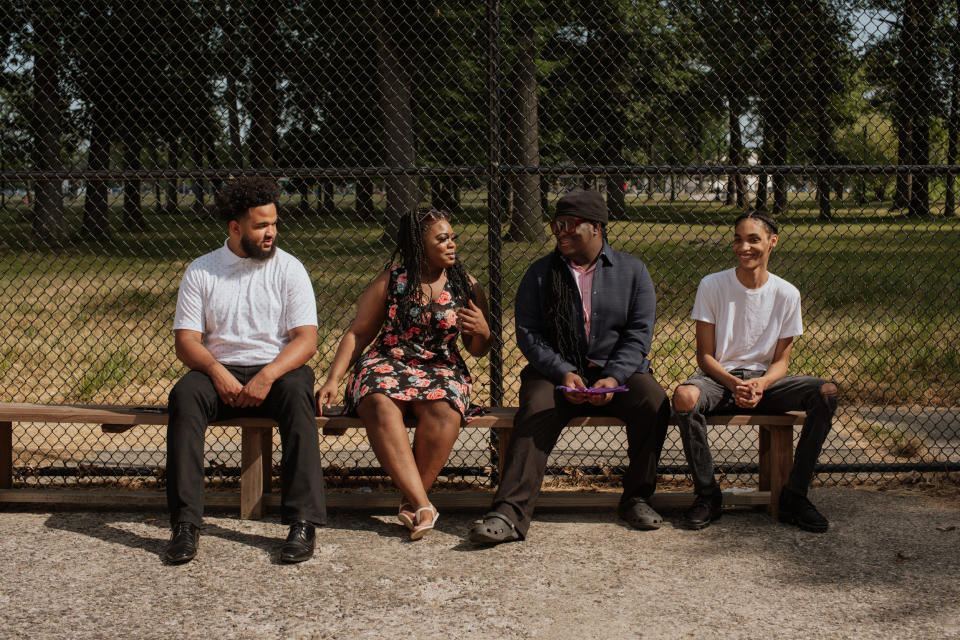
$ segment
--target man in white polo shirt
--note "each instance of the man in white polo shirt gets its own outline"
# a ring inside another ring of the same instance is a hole
[[[229,235],[224,246],[193,261],[181,281],[174,324],[176,355],[190,370],[170,392],[167,440],[167,496],[173,534],[164,558],[173,565],[191,561],[196,555],[203,510],[204,438],[207,423],[239,416],[266,416],[277,420],[282,443],[281,474],[281,521],[291,527],[279,554],[282,562],[301,562],[312,556],[315,544],[315,527],[326,523],[322,473],[313,397],[314,373],[306,364],[317,349],[317,315],[314,293],[307,272],[297,259],[277,247],[277,188],[274,179],[247,177],[232,182],[217,195],[217,216],[227,224]]]
[[[766,270],[770,256],[779,239],[776,222],[764,214],[753,210],[735,219],[733,246],[738,266],[703,278],[698,288],[692,314],[696,324],[698,374],[680,385],[673,395],[673,405],[695,486],[696,501],[679,522],[685,528],[702,530],[721,515],[722,495],[714,477],[714,466],[708,443],[705,416],[712,412],[760,411],[766,414],[803,409],[806,413],[791,473],[779,499],[779,519],[809,531],[826,532],[829,522],[807,498],[807,490],[835,411],[837,387],[833,382],[809,376],[786,376],[793,339],[802,333],[800,293],[793,285]]]

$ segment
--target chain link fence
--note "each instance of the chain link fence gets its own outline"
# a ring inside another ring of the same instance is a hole
[[[104,0],[0,1],[4,54],[0,90],[0,293],[0,401],[16,402],[160,405],[184,370],[173,354],[172,321],[180,277],[191,260],[222,245],[226,230],[211,216],[212,196],[226,178],[244,173],[273,174],[282,184],[279,244],[303,261],[314,283],[320,319],[320,349],[311,364],[321,380],[354,313],[354,300],[389,260],[396,217],[419,203],[451,211],[462,261],[489,293],[496,344],[488,357],[470,360],[477,405],[515,405],[522,365],[513,330],[514,294],[527,265],[553,248],[546,224],[558,197],[576,185],[600,189],[608,198],[610,245],[644,259],[658,289],[658,318],[651,356],[655,375],[669,391],[696,370],[691,306],[701,276],[732,266],[731,220],[746,207],[765,208],[783,227],[770,267],[803,293],[805,332],[794,348],[791,370],[834,379],[841,389],[840,411],[820,461],[821,480],[846,482],[906,470],[960,470],[960,230],[955,203],[960,107],[960,6],[938,0],[838,1],[621,0],[327,1],[174,0],[151,4]],[[163,483],[164,431],[149,427],[107,436],[87,425],[27,424],[15,427],[14,466],[17,485]],[[622,428],[568,429],[554,452],[550,471],[556,478],[609,477],[623,468],[626,446]],[[321,438],[328,483],[380,473],[362,433]],[[488,433],[465,429],[444,472],[449,482],[488,487],[493,480]],[[756,433],[750,426],[713,431],[716,464],[727,474],[756,472]],[[240,436],[235,428],[211,428],[206,447],[211,477],[237,476]],[[663,474],[686,474],[679,435],[671,429],[663,455]]]

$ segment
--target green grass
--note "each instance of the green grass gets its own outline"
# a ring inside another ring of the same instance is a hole
[[[192,214],[187,200],[177,215],[147,213],[148,233],[120,231],[120,208],[112,209],[113,237],[106,242],[77,241],[58,249],[35,246],[23,207],[0,212],[5,231],[3,260],[0,264],[0,321],[5,330],[0,340],[0,383],[12,399],[26,401],[162,402],[182,369],[173,354],[172,325],[178,283],[189,261],[223,244],[226,232],[218,222]],[[794,283],[803,293],[805,332],[793,350],[792,370],[835,379],[845,401],[960,405],[960,220],[938,216],[917,221],[890,214],[884,204],[872,203],[868,209],[842,202],[830,223],[817,220],[816,202],[805,194],[791,201],[791,212],[780,219],[782,233],[770,269]],[[738,212],[714,202],[646,202],[630,198],[626,217],[609,224],[610,244],[645,260],[658,292],[658,322],[651,355],[657,377],[670,389],[694,371],[694,336],[689,314],[700,277],[733,265],[729,222]],[[292,216],[289,211],[299,198],[287,198],[282,206],[279,244],[303,261],[314,283],[320,321],[320,351],[312,363],[320,377],[332,359],[338,339],[353,317],[355,300],[366,284],[382,269],[392,249],[381,242],[382,226],[358,220],[347,211],[334,215]],[[506,402],[516,402],[517,376],[523,360],[515,348],[512,304],[518,282],[532,261],[550,250],[553,242],[546,236],[534,242],[504,243],[500,273],[503,292]],[[465,212],[454,219],[462,261],[483,284],[489,283],[486,214],[482,191],[464,194]],[[481,403],[485,398],[485,361],[470,361]],[[71,229],[79,229],[82,207],[77,203],[67,209]]]
[[[108,391],[122,382],[136,363],[128,348],[110,353],[105,361],[92,364],[91,368],[84,374],[74,389],[74,396],[78,401],[88,402],[92,400],[104,391]]]

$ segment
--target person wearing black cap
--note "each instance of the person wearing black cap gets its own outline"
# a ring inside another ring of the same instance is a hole
[[[551,451],[571,417],[586,415],[614,416],[626,422],[629,465],[623,479],[624,489],[618,509],[619,516],[638,529],[658,529],[663,520],[648,503],[656,485],[656,472],[670,414],[669,402],[662,386],[652,377],[648,357],[654,325],[656,300],[653,282],[642,260],[613,249],[606,242],[607,207],[598,191],[576,189],[559,200],[550,228],[557,242],[555,251],[533,263],[519,285],[515,305],[517,343],[529,363],[521,372],[520,401],[500,483],[490,511],[470,529],[469,540],[480,545],[525,539]],[[626,388],[622,391],[604,393],[602,389]]]

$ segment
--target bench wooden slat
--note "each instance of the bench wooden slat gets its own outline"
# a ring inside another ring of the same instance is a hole
[[[138,425],[163,425],[168,423],[168,416],[163,407],[134,407],[103,405],[50,405],[23,403],[0,403],[0,491],[12,488],[12,422],[37,422],[101,424],[103,433],[123,433]],[[709,425],[758,425],[760,495],[766,496],[764,503],[772,516],[776,517],[779,494],[791,470],[793,454],[793,425],[803,424],[804,412],[792,412],[782,415],[756,415],[746,414],[711,416],[706,419]],[[266,418],[244,417],[212,423],[218,425],[241,427],[241,518],[258,518],[262,515],[272,476],[272,428],[276,426],[275,421]],[[486,414],[470,420],[465,427],[477,429],[493,429],[497,435],[497,452],[501,469],[511,436],[516,407],[494,407]],[[358,418],[334,415],[317,417],[317,425],[325,435],[339,435],[349,428],[363,428],[362,422]],[[582,427],[615,426],[624,424],[616,418],[591,416],[572,419],[568,426]]]
[[[117,432],[123,426],[131,427],[137,425],[165,425],[168,421],[168,414],[164,411],[156,411],[164,407],[136,407],[80,405],[51,405],[20,403],[0,403],[0,422],[41,422],[103,424],[108,432]],[[759,423],[778,425],[791,425],[802,424],[805,414],[801,412],[791,412],[783,415],[761,415],[742,414],[707,417],[707,423],[711,425],[755,425]],[[466,428],[512,428],[516,409],[511,407],[495,407],[487,414],[474,418],[467,423]],[[335,415],[316,417],[318,427],[326,429],[361,428],[362,424],[359,418]],[[275,421],[266,418],[244,417],[213,424],[267,428],[276,427]],[[569,422],[570,426],[623,425],[617,418],[588,416],[575,418]]]

